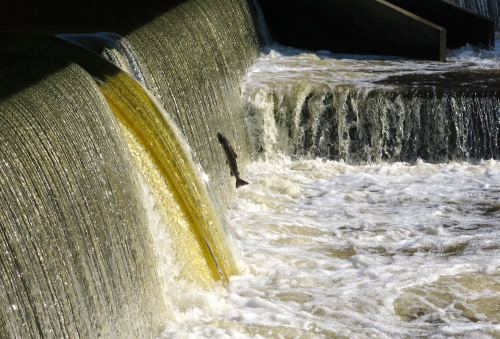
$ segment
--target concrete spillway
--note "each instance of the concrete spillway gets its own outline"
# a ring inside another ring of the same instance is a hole
[[[421,59],[445,61],[445,49],[459,47],[466,44],[494,46],[494,21],[465,9],[447,0],[346,0],[326,1],[314,0],[305,2],[296,0],[265,0],[261,5],[269,30],[274,40],[282,44],[314,50],[329,50],[333,52],[343,53],[393,55]],[[325,40],[325,36],[331,37]]]

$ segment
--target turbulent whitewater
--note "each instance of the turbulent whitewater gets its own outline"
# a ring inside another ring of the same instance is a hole
[[[360,57],[301,51],[273,45],[250,70],[242,86],[242,96],[250,128],[251,138],[254,142],[257,160],[247,166],[244,175],[251,184],[239,189],[227,215],[246,264],[245,274],[231,278],[228,296],[206,293],[187,311],[178,313],[180,321],[168,322],[162,338],[499,338],[500,331],[498,306],[500,302],[500,228],[500,164],[497,160],[472,158],[464,154],[446,162],[421,160],[418,156],[405,163],[389,157],[384,160],[371,158],[369,162],[353,164],[350,152],[341,160],[316,157],[287,134],[280,128],[280,117],[288,113],[292,117],[282,124],[300,132],[301,119],[294,120],[294,107],[302,107],[303,99],[318,88],[332,90],[348,87],[350,93],[365,93],[378,85],[374,83],[397,73],[430,74],[458,68],[496,70],[499,66],[498,51],[487,51],[469,47],[449,52],[450,62],[446,64],[405,60],[375,60],[369,56]],[[498,122],[498,104],[491,109]],[[352,105],[363,104],[361,94]]]
[[[500,337],[498,310],[500,281],[498,237],[500,156],[499,137],[499,51],[466,47],[448,53],[448,63],[441,63],[304,51],[268,43],[258,59],[259,45],[253,14],[259,10],[243,0],[187,0],[133,31],[59,36],[13,34],[2,35],[0,83],[0,244],[2,256],[0,263],[0,337],[207,338],[496,338]],[[236,190],[216,134],[227,136],[238,155],[238,169],[249,184]]]
[[[500,163],[492,160],[476,163],[429,164],[422,162],[412,165],[403,163],[357,166],[350,166],[336,161],[277,159],[252,163],[248,168],[250,186],[240,188],[228,216],[247,265],[246,273],[231,279],[230,294],[223,299],[210,300],[208,296],[178,324],[171,323],[162,338],[266,338],[463,338],[498,338],[500,331],[498,307],[500,300],[500,257],[498,220],[500,216]],[[211,303],[210,313],[200,307],[206,303]]]

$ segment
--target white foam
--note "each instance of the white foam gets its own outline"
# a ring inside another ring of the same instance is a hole
[[[293,161],[282,159],[266,162],[256,162],[248,166],[246,176],[253,184],[240,188],[228,216],[246,263],[246,274],[231,278],[229,295],[224,298],[227,308],[204,309],[200,320],[178,324],[174,331],[164,333],[162,338],[257,337],[282,338],[276,333],[293,333],[298,336],[323,338],[345,335],[350,338],[420,336],[443,336],[460,337],[470,332],[473,337],[489,338],[498,334],[498,316],[490,312],[500,300],[494,291],[500,291],[499,221],[500,163],[489,160],[477,164],[455,163],[435,165],[421,162],[412,167],[404,163],[366,166],[349,166],[339,162],[316,160]],[[478,276],[485,289],[479,290],[467,281]],[[279,187],[295,187],[293,194]],[[404,315],[413,313],[413,318],[407,319]],[[439,295],[442,288],[450,291]],[[402,307],[398,315],[395,305]]]
[[[246,91],[255,91],[259,88],[273,87],[287,82],[287,89],[300,88],[299,84],[333,88],[340,85],[353,85],[359,88],[365,88],[382,87],[376,81],[385,79],[389,76],[400,75],[440,73],[447,71],[459,71],[465,67],[469,69],[498,69],[500,62],[500,40],[495,40],[496,49],[491,50],[478,48],[469,44],[461,48],[447,51],[447,63],[440,62],[413,60],[397,57],[366,55],[359,55],[337,54],[326,51],[320,51],[314,52],[275,44],[268,46],[258,61],[248,72],[242,86]]]
[[[189,309],[179,313],[177,321],[169,321],[161,338],[403,338],[409,337],[442,338],[496,338],[500,336],[498,307],[500,299],[500,162],[488,159],[475,164],[464,163],[430,164],[418,160],[414,166],[403,163],[350,166],[341,161],[305,160],[293,161],[276,153],[271,160],[253,162],[243,175],[253,184],[239,188],[228,215],[232,229],[246,264],[244,275],[231,277],[228,296],[215,293],[206,295]],[[371,56],[357,57],[295,50],[273,45],[250,70],[243,84],[242,95],[253,95],[251,102],[263,106],[273,102],[264,97],[271,87],[279,85],[283,91],[299,91],[307,86],[334,86],[341,84],[370,88],[375,81],[394,75],[455,70],[461,67],[499,68],[500,52],[478,50],[469,46],[456,51],[449,51],[447,63],[400,60],[384,60]],[[280,133],[270,121],[253,121],[254,130],[271,138]],[[270,145],[278,141],[273,139],[261,143]]]

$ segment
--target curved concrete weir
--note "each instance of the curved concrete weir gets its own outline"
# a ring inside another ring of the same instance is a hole
[[[71,10],[53,23],[40,13],[38,36],[31,32],[0,32],[0,111],[2,148],[0,152],[0,210],[1,284],[0,338],[80,337],[125,338],[151,338],[159,334],[166,319],[173,318],[172,309],[184,307],[185,295],[198,290],[222,292],[230,277],[241,272],[239,253],[228,227],[224,206],[231,199],[234,189],[224,163],[224,155],[216,139],[218,131],[230,136],[245,164],[250,156],[237,84],[245,69],[258,55],[257,39],[246,1],[165,1],[171,5],[168,12],[154,11],[138,22],[121,18],[122,29],[93,29],[110,23],[106,20],[89,20],[91,27],[66,29]],[[147,50],[136,53],[145,78],[139,79],[101,57],[102,52],[124,52],[115,41],[125,35],[135,51],[142,45]],[[26,80],[22,77],[32,68],[37,71]],[[75,44],[58,38],[57,33]],[[87,34],[96,31],[114,33]]]
[[[171,190],[174,197],[197,238],[201,250],[214,279],[221,279],[225,282],[233,275],[239,273],[234,250],[226,240],[231,238],[224,217],[214,211],[212,201],[215,197],[209,191],[209,187],[204,184],[200,168],[183,136],[174,123],[151,95],[137,81],[114,65],[97,55],[69,42],[61,41],[54,37],[33,37],[16,37],[12,40],[4,39],[4,52],[32,55],[43,55],[56,58],[65,58],[74,60],[96,78],[106,99],[116,115],[132,132],[150,155]],[[31,46],[28,50],[21,46]]]

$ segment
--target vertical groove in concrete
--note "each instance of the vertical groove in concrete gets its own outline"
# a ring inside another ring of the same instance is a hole
[[[393,55],[412,58],[445,61],[446,47],[459,47],[467,43],[490,46],[494,45],[494,24],[491,20],[464,9],[448,0],[338,0],[334,1],[320,0],[310,0],[306,2],[298,0],[265,0],[261,5],[269,30],[274,40],[282,44],[314,50],[329,50],[333,52],[343,53]]]
[[[464,8],[449,0],[385,0],[427,20],[445,28],[447,32],[447,48],[457,48],[466,45],[467,43],[478,46],[494,46],[495,25],[494,21],[484,16]]]

